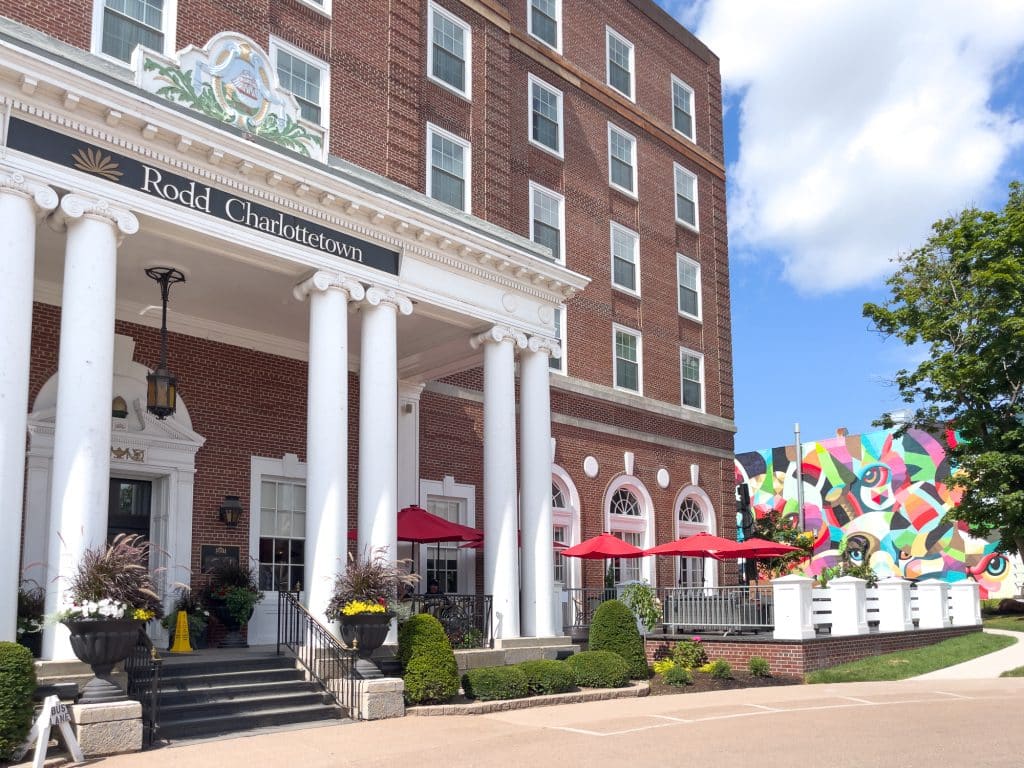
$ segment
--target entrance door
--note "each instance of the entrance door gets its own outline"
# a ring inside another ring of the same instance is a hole
[[[151,534],[150,530],[152,484],[150,481],[112,478],[110,483],[107,536],[108,544],[119,534],[139,534],[149,540]]]

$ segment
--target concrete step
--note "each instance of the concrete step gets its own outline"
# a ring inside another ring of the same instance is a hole
[[[495,639],[495,649],[513,649],[543,647],[564,646],[568,646],[572,645],[572,638],[568,636],[558,636],[554,637],[538,637]]]
[[[193,659],[189,657],[164,657],[161,676],[167,679],[238,671],[247,671],[287,669],[293,670],[297,668],[295,662],[291,657],[279,656],[254,657],[250,659],[243,659],[219,660],[215,658],[199,659]]]
[[[317,691],[300,690],[290,691],[261,692],[249,695],[221,696],[211,700],[181,702],[168,705],[161,698],[160,707],[160,719],[161,727],[171,725],[179,721],[198,718],[221,717],[243,714],[253,714],[268,710],[275,710],[302,707],[322,707],[330,702],[328,695]]]
[[[333,719],[343,719],[344,713],[338,707],[322,705],[286,707],[218,716],[196,717],[185,718],[161,724],[159,737],[173,741],[198,737],[236,733],[255,729],[288,724],[323,721]]]
[[[160,695],[161,709],[191,702],[198,703],[225,701],[275,693],[283,691],[320,693],[322,689],[314,682],[296,681],[286,685],[280,682],[245,683],[213,687],[204,687],[192,689],[172,690],[161,690]]]
[[[303,671],[293,668],[271,669],[241,670],[226,672],[168,676],[161,675],[160,684],[160,691],[186,691],[216,688],[233,685],[264,683],[285,683],[305,680]]]

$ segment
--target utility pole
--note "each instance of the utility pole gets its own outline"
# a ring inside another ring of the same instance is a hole
[[[795,440],[796,470],[797,493],[799,529],[802,533],[805,529],[804,504],[804,495],[802,473],[802,453],[800,429],[799,421],[794,424]]]

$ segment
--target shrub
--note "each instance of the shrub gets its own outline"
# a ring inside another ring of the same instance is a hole
[[[462,677],[462,686],[467,697],[483,701],[522,698],[529,695],[529,685],[527,677],[523,670],[516,666],[495,666],[468,670]]]
[[[548,660],[533,660],[522,662],[518,665],[526,677],[530,695],[541,695],[567,692],[575,688],[575,678],[573,672],[564,661]]]
[[[564,662],[569,666],[573,673],[576,684],[583,687],[606,688],[623,687],[627,685],[630,679],[629,668],[624,659],[619,655],[610,651],[592,650],[575,654]]]
[[[676,662],[670,658],[655,660],[652,666],[655,673],[663,675],[669,670],[677,666]]]
[[[636,619],[645,626],[649,633],[662,619],[662,606],[653,587],[645,582],[629,584],[622,590],[620,599],[633,613]]]
[[[627,665],[629,677],[633,679],[645,679],[650,677],[642,639],[637,628],[633,613],[625,604],[617,600],[610,600],[602,603],[595,612],[591,625],[589,637],[589,649],[593,651],[611,651],[621,656]]]
[[[451,646],[443,627],[437,618],[428,614],[415,614],[399,627],[397,659],[404,668],[412,657],[420,647],[446,646],[450,652]]]
[[[678,665],[674,665],[668,669],[664,675],[664,681],[670,685],[679,687],[693,684],[693,679],[692,672],[684,667]]]
[[[408,704],[441,703],[449,700],[458,693],[459,683],[457,664],[450,647],[446,650],[437,646],[419,648],[406,665],[403,677],[405,686],[404,698]]]
[[[733,678],[731,665],[725,660],[719,659],[712,662],[708,665],[708,673],[715,679],[727,680]]]
[[[682,641],[677,644],[673,652],[673,659],[679,665],[690,669],[699,668],[708,663],[708,657],[705,649],[699,637],[695,637],[690,641]]]
[[[988,614],[995,614],[999,612],[999,605],[1001,601],[1000,599],[984,599],[980,601],[982,612]]]
[[[749,659],[748,666],[750,674],[756,677],[770,677],[770,667],[769,662],[763,657],[757,656],[753,656]]]
[[[32,697],[36,687],[35,671],[31,651],[15,642],[0,642],[0,762],[8,760],[24,741],[30,729],[33,715]]]

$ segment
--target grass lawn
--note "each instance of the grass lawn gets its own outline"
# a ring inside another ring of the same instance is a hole
[[[957,664],[1002,649],[1018,641],[1013,637],[984,634],[979,632],[946,640],[931,646],[872,657],[807,674],[805,680],[809,683],[824,683],[866,681],[900,680]]]
[[[983,627],[990,628],[1022,632],[1024,632],[1024,615],[995,615],[989,616],[985,615],[983,618]]]
[[[1020,667],[1004,672],[999,677],[1024,677],[1024,667]]]

